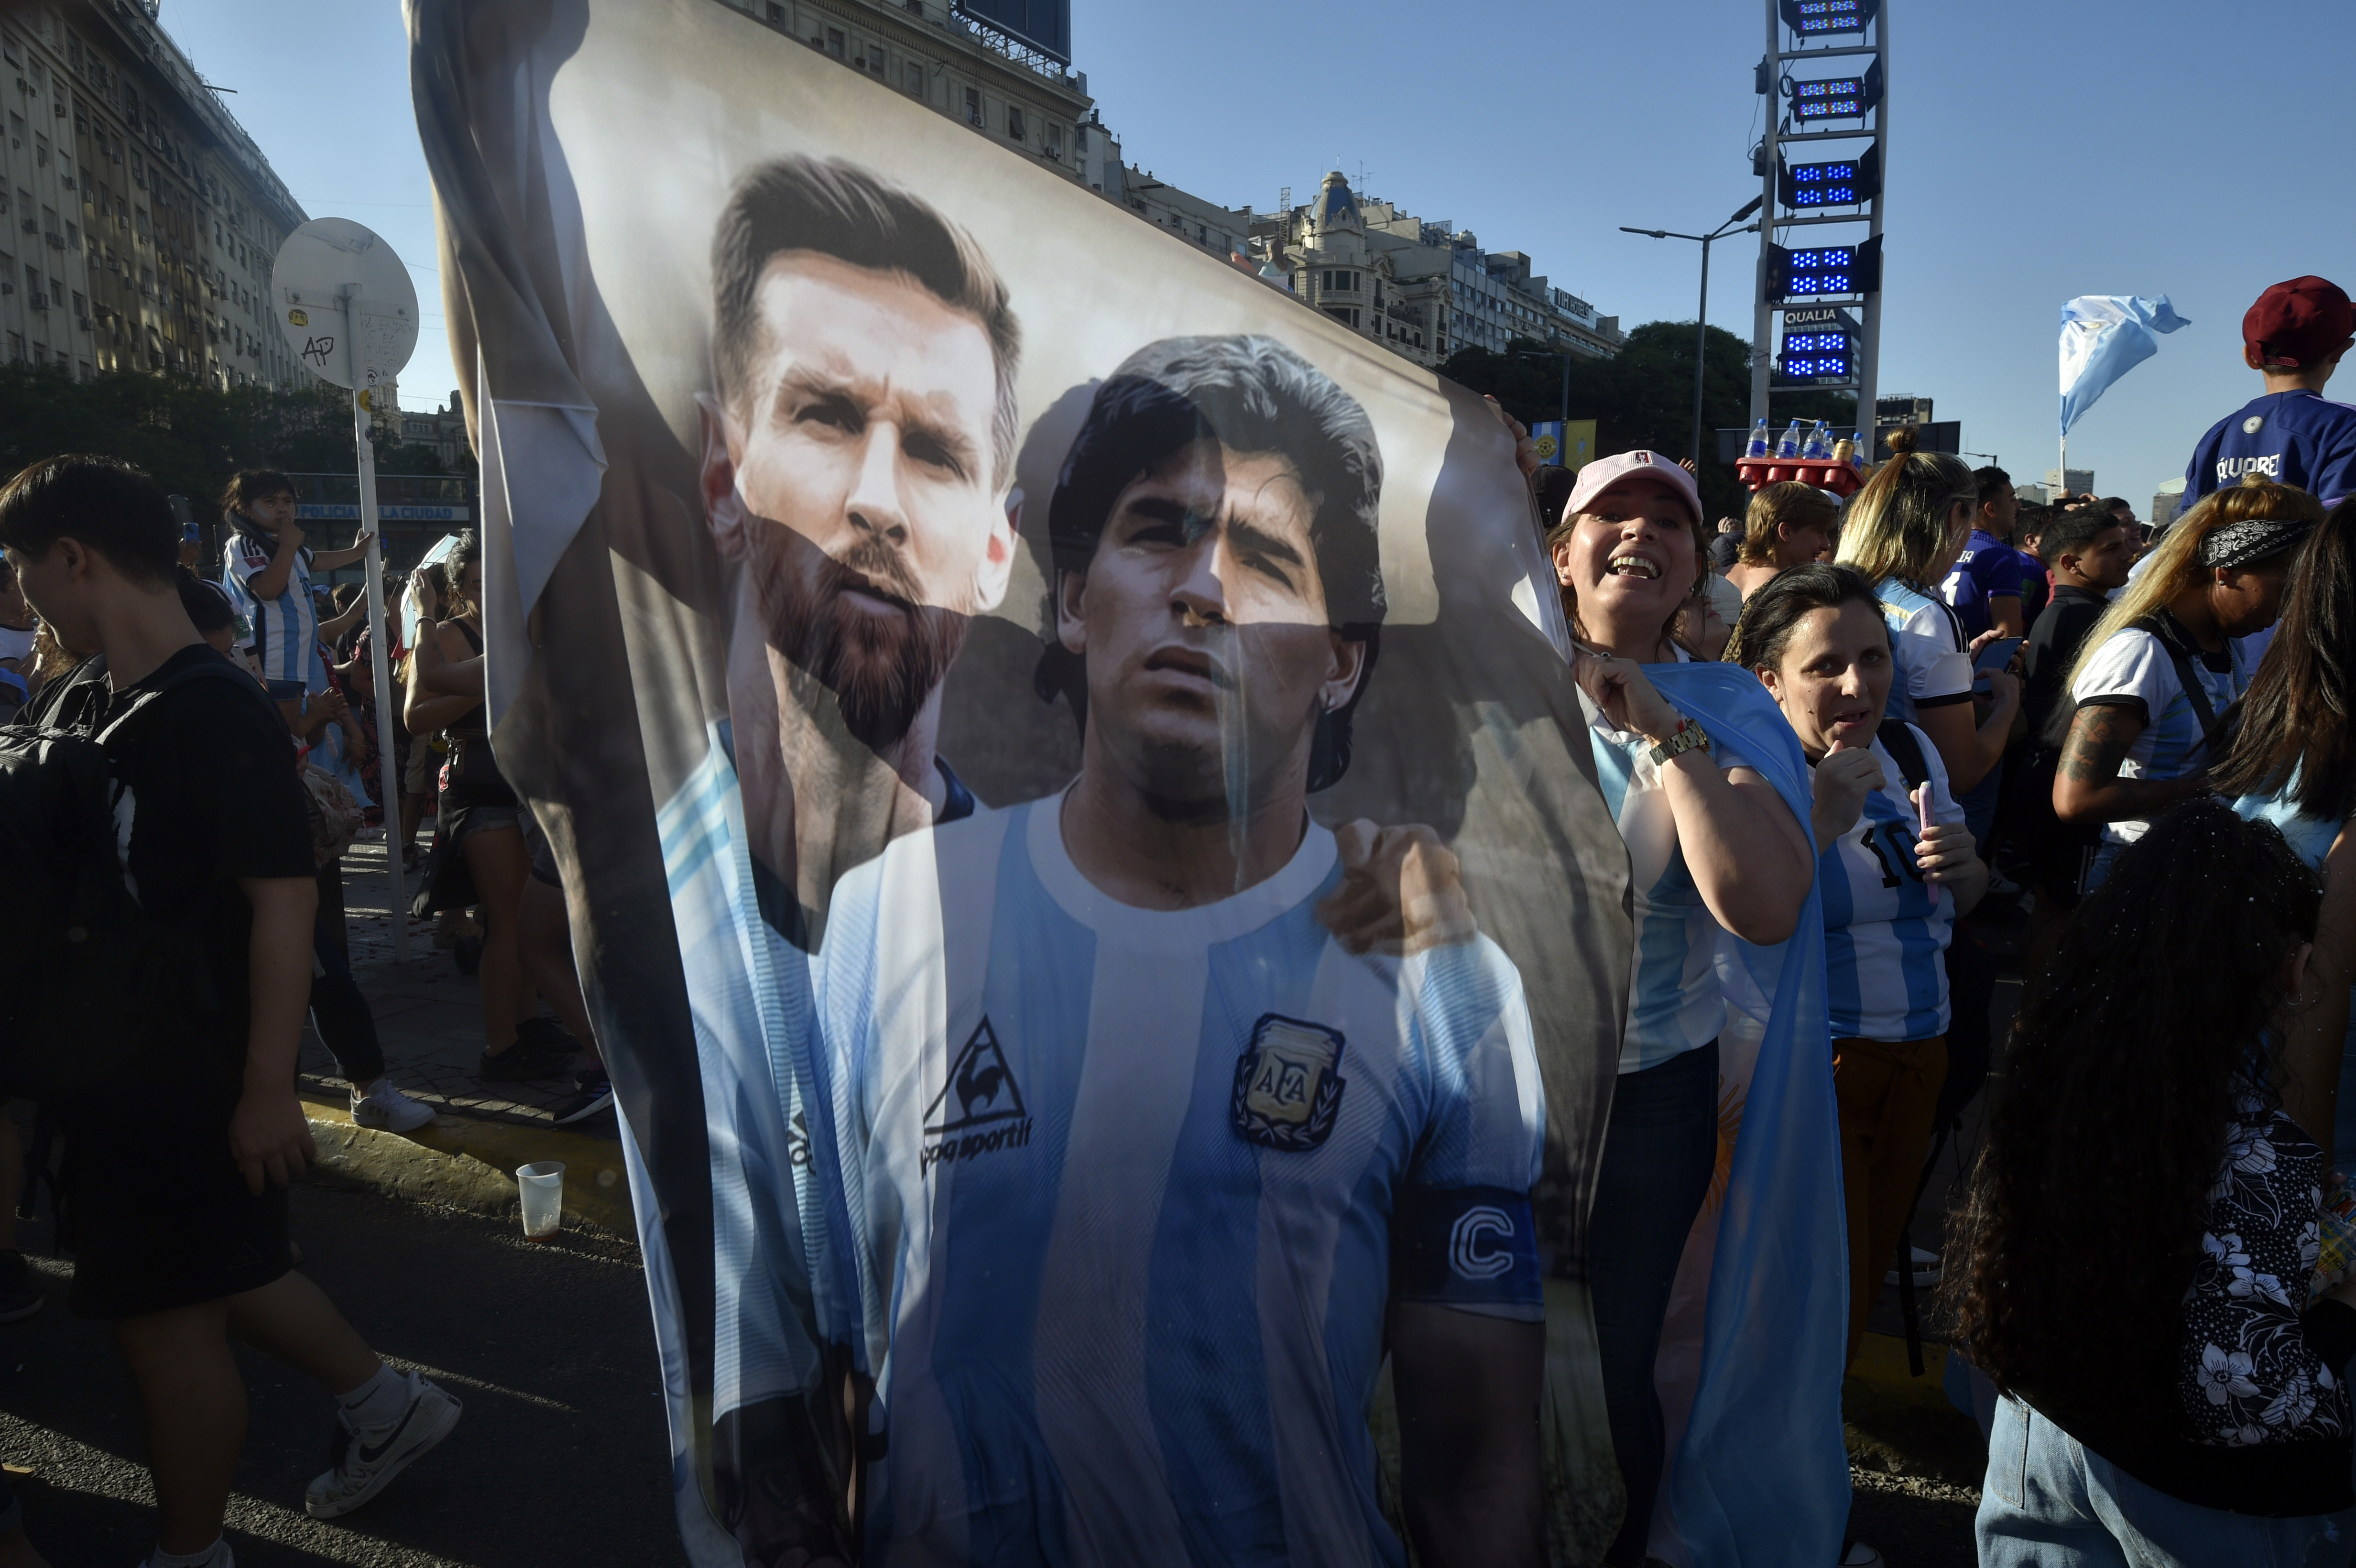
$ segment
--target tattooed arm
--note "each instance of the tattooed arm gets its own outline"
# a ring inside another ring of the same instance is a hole
[[[2179,802],[2206,791],[2205,771],[2166,781],[2120,778],[2119,767],[2146,726],[2144,720],[2133,709],[2098,701],[2078,709],[2072,720],[2056,773],[2052,799],[2055,813],[2063,822],[2103,822],[2156,817]]]

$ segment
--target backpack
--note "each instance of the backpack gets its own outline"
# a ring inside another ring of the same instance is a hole
[[[0,878],[10,892],[0,903],[0,1094],[59,1104],[164,1080],[185,1084],[191,1069],[233,1085],[242,1062],[195,1061],[186,1047],[190,1018],[221,1008],[201,940],[146,916],[135,897],[117,845],[115,763],[123,738],[151,715],[164,695],[194,679],[230,677],[266,702],[252,679],[229,665],[205,660],[168,677],[95,735],[34,723],[0,725]]]

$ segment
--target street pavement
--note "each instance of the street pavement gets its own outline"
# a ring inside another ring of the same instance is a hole
[[[382,1356],[431,1376],[466,1405],[458,1427],[367,1507],[337,1521],[315,1521],[302,1511],[305,1484],[325,1467],[332,1402],[314,1383],[260,1354],[241,1349],[252,1413],[226,1531],[241,1568],[348,1564],[359,1568],[558,1568],[683,1564],[670,1498],[669,1445],[645,1288],[634,1246],[568,1230],[554,1245],[524,1242],[518,1227],[373,1196],[297,1184],[291,1205],[304,1266]],[[153,1545],[152,1500],[134,1390],[104,1328],[66,1311],[66,1263],[49,1257],[46,1203],[42,1221],[24,1227],[22,1242],[49,1281],[52,1299],[35,1317],[0,1327],[0,1449],[34,1541],[54,1564],[132,1568]]]
[[[570,1079],[484,1084],[474,1077],[483,1039],[476,980],[460,973],[450,951],[433,947],[434,921],[404,918],[408,937],[407,957],[396,958],[382,833],[371,829],[343,856],[348,933],[356,979],[369,1000],[391,1076],[398,1088],[443,1110],[481,1119],[548,1125],[551,1109],[574,1095]],[[308,1088],[349,1091],[335,1060],[307,1029],[299,1062]],[[575,1129],[611,1137],[618,1136],[614,1117],[605,1114]],[[430,818],[419,835],[420,847],[431,846],[434,827]],[[417,877],[410,875],[404,890],[413,895]]]
[[[668,1439],[643,1277],[624,1204],[600,1218],[617,1230],[569,1224],[555,1244],[526,1243],[513,1223],[305,1182],[292,1195],[305,1265],[383,1355],[432,1375],[467,1404],[457,1431],[369,1507],[342,1521],[316,1522],[301,1512],[304,1485],[324,1467],[330,1404],[308,1381],[259,1355],[243,1351],[252,1417],[230,1511],[230,1543],[248,1568],[300,1563],[499,1568],[578,1563],[683,1564],[671,1504]],[[48,1257],[47,1212],[21,1238],[57,1296],[35,1319],[0,1327],[0,1457],[25,1503],[32,1538],[55,1563],[136,1563],[152,1541],[151,1500],[132,1387],[102,1327],[74,1319],[63,1308],[70,1262]],[[487,1142],[483,1157],[505,1167],[495,1145],[582,1135],[611,1145],[618,1132],[611,1114],[556,1131],[548,1109],[571,1094],[570,1083],[484,1085],[471,1075],[481,1040],[477,987],[431,940],[432,922],[409,922],[409,955],[395,958],[381,836],[348,851],[344,869],[355,972],[370,1001],[394,1082],[444,1113],[431,1144]],[[1912,1568],[1970,1564],[1981,1456],[1976,1431],[1937,1391],[1938,1347],[1921,1378],[1907,1368],[1896,1291],[1885,1291],[1846,1395],[1856,1493],[1851,1531]],[[1937,1250],[1949,1189],[1977,1144],[1978,1104],[1937,1165],[1919,1211],[1915,1243]],[[2019,918],[1994,913],[1975,923],[1995,938],[2004,969],[1991,1013],[1999,1041],[2018,999]],[[327,1051],[306,1032],[302,1061],[306,1093],[338,1096],[348,1089]]]

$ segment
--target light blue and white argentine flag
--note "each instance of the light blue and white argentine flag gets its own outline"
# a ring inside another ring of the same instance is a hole
[[[1847,1296],[1844,1210],[1828,1027],[1826,945],[1819,890],[1812,887],[1792,939],[1770,948],[1723,939],[1767,1004],[1764,1030],[1732,1155],[1711,1267],[1699,1374],[1688,1421],[1667,1478],[1669,1502],[1687,1561],[1702,1568],[1773,1568],[1836,1560],[1848,1510],[1849,1483],[1839,1403],[1846,1349]],[[1804,758],[1786,720],[1751,674],[1723,664],[1645,665],[1644,670],[1663,696],[1712,734],[1741,737],[1746,763],[1774,786],[1805,828],[1812,791]]]
[[[2170,333],[2190,323],[2175,315],[2168,296],[2089,296],[2075,297],[2062,306],[2060,347],[2061,431],[2064,435],[2109,387],[2137,364],[2158,352],[2155,334]]]

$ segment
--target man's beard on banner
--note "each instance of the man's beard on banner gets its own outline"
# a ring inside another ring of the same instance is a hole
[[[961,610],[929,604],[903,552],[872,533],[862,533],[841,560],[830,555],[789,525],[763,517],[760,522],[755,588],[770,646],[835,693],[846,728],[861,742],[878,751],[901,740],[944,677],[965,640],[969,615]],[[885,599],[899,607],[896,614],[880,615],[850,605],[846,596],[853,591]]]

